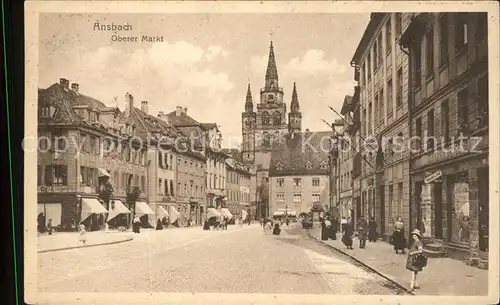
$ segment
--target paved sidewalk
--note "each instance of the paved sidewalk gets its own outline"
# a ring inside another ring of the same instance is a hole
[[[417,295],[454,295],[473,296],[482,295],[486,296],[488,293],[488,271],[466,265],[465,262],[449,258],[429,258],[428,264],[419,275],[419,279],[420,289],[412,292]],[[341,241],[341,233],[337,234],[337,240],[321,241],[320,237],[321,231],[320,227],[309,230],[310,235],[319,241],[326,244],[351,257],[402,286],[408,289],[410,284],[411,274],[405,267],[407,254],[396,254],[392,246],[388,243],[380,241],[373,243],[367,242],[365,249],[360,249],[358,238],[354,239],[353,250],[347,250]]]
[[[38,249],[38,253],[54,251],[66,250],[81,247],[79,239],[79,234],[76,232],[55,232],[51,235],[45,234],[37,236]],[[102,231],[86,232],[87,241],[84,247],[103,245],[129,241],[134,238],[133,233],[125,231],[126,232],[110,231],[106,232]]]

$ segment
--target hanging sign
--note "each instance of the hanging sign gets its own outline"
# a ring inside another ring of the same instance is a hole
[[[439,170],[433,173],[427,174],[424,180],[425,183],[427,184],[433,182],[438,182],[436,180],[442,177],[442,172],[443,171]]]

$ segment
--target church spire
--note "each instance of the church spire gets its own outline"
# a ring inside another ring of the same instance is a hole
[[[266,73],[266,89],[277,88],[278,86],[278,74],[277,70],[275,57],[274,52],[273,42],[271,41],[269,53],[268,63]]]
[[[246,97],[245,107],[245,111],[250,112],[254,111],[253,110],[253,104],[251,91],[250,86],[250,84],[248,84],[247,92]]]
[[[293,89],[291,105],[291,108],[292,112],[299,111],[300,109],[297,92],[296,85],[296,84],[294,81]]]

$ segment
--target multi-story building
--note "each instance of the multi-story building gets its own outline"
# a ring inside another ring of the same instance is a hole
[[[407,25],[400,43],[407,50],[411,63],[411,72],[409,77],[410,89],[408,93],[411,117],[410,123],[412,136],[416,136],[417,140],[412,142],[411,167],[411,227],[420,229],[429,249],[446,253],[450,256],[470,259],[470,261],[483,267],[487,266],[488,250],[489,177],[488,158],[488,27],[486,13],[427,13],[411,14],[404,14]]]
[[[228,157],[222,150],[221,145],[222,139],[222,135],[215,123],[201,123],[195,120],[191,117],[187,115],[187,108],[178,106],[175,111],[165,114],[159,114],[159,117],[176,127],[185,134],[194,151],[198,151],[206,158],[205,167],[205,180],[206,178],[205,188],[207,207],[221,207],[226,196],[226,166],[225,161]]]
[[[352,217],[351,209],[352,211],[353,185],[353,161],[356,151],[353,147],[352,140],[354,139],[349,133],[348,129],[352,127],[353,121],[351,115],[352,104],[353,100],[352,96],[346,95],[344,100],[340,114],[343,116],[342,121],[343,126],[342,135],[341,134],[343,140],[338,141],[338,169],[335,168],[337,180],[335,183],[338,189],[338,201],[338,207],[339,216],[347,218]]]
[[[355,194],[355,202],[356,216],[363,215],[367,218],[375,217],[381,236],[388,237],[392,232],[395,219],[400,215],[403,219],[408,233],[410,220],[409,205],[409,172],[408,150],[402,149],[395,151],[393,145],[398,144],[402,147],[409,141],[407,96],[408,88],[408,59],[405,53],[398,47],[397,42],[409,20],[400,13],[372,13],[368,25],[356,50],[351,63],[355,68],[355,79],[359,85],[360,125],[360,139],[361,161],[357,158],[355,167],[361,166],[361,174],[353,173],[356,178],[353,185],[359,184],[361,194],[359,203]]]
[[[268,207],[268,184],[269,166],[272,152],[280,149],[284,144],[285,139],[291,132],[301,132],[302,116],[298,100],[296,85],[294,84],[290,111],[287,119],[287,109],[286,104],[283,99],[284,93],[283,88],[279,87],[279,80],[273,44],[271,43],[269,51],[268,63],[265,76],[265,85],[260,91],[260,101],[257,105],[255,112],[249,84],[245,104],[245,112],[242,113],[242,135],[243,139],[242,148],[243,161],[247,164],[253,164],[256,177],[257,199],[259,205],[256,217],[267,217]]]
[[[38,89],[38,129],[40,146],[38,153],[37,179],[38,191],[38,210],[45,215],[46,219],[51,218],[54,226],[60,225],[62,229],[76,229],[76,225],[82,222],[93,230],[97,229],[107,221],[111,220],[108,215],[114,214],[113,224],[127,226],[130,222],[130,209],[134,209],[136,202],[145,202],[147,186],[147,148],[137,141],[131,140],[135,135],[136,127],[126,113],[121,113],[118,108],[108,107],[100,101],[80,93],[79,85],[74,83],[70,87],[67,79],[61,78],[59,82],[45,89]],[[110,193],[103,206],[98,200],[102,185],[111,183]],[[110,213],[116,208],[121,213]]]
[[[227,172],[227,200],[225,204],[226,206],[233,215],[242,215],[242,209],[248,210],[251,205],[252,196],[251,179],[255,177],[251,176],[250,167],[243,164],[240,157],[240,152],[231,150],[230,152],[226,152],[232,157],[226,160]],[[256,193],[254,189],[252,193]]]
[[[312,210],[329,209],[330,182],[328,160],[330,149],[330,142],[331,132],[311,132],[307,131],[304,133],[292,133],[286,140],[286,148],[281,150],[277,150],[272,153],[271,161],[269,169],[269,198],[270,206],[269,215],[273,215],[277,211],[283,209],[287,212],[295,211],[298,216],[301,213],[308,213]]]

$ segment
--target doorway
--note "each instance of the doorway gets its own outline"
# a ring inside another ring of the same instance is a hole
[[[385,228],[386,224],[385,217],[385,186],[381,186],[379,187],[380,195],[380,220],[381,218],[380,234],[383,235],[385,234]]]
[[[415,205],[416,211],[416,228],[417,228],[421,231],[423,231],[422,216],[421,198],[423,185],[425,183],[422,181],[417,181],[415,184],[415,196],[414,194],[415,201],[416,207]]]
[[[488,252],[489,248],[489,244],[488,240],[489,236],[489,168],[479,168],[478,171],[478,185],[479,187],[478,191],[479,211],[479,247],[480,251]]]
[[[439,182],[434,184],[434,205],[435,203],[434,210],[434,224],[435,230],[434,235],[436,239],[441,239],[443,238],[442,233],[442,223],[443,219],[442,206],[442,184],[443,183]]]

